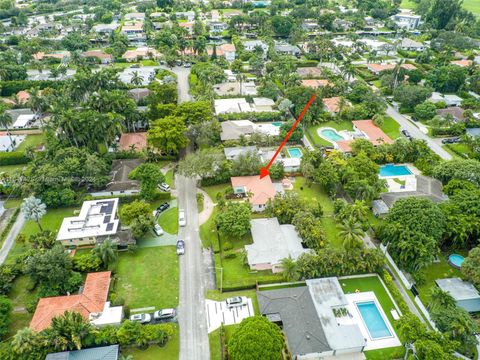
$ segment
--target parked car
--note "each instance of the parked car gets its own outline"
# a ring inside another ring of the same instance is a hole
[[[185,211],[182,209],[180,209],[178,215],[178,222],[180,227],[186,226],[186,218]]]
[[[155,320],[165,320],[174,318],[176,315],[176,310],[173,308],[169,308],[165,309],[162,309],[154,312],[153,316]]]
[[[138,64],[134,64],[130,67],[133,68],[140,68],[140,65]]]
[[[412,139],[412,137],[408,131],[404,129],[404,130],[401,131],[401,132],[406,138],[411,139]]]
[[[184,255],[185,251],[185,242],[182,240],[177,240],[176,247],[177,256],[178,255]]]
[[[153,217],[156,219],[159,217],[160,213],[160,211],[158,210],[154,210],[152,213]]]
[[[162,228],[159,224],[155,224],[153,229],[156,235],[159,236],[163,235],[164,234],[164,230]]]
[[[131,315],[130,317],[130,321],[133,321],[141,323],[141,324],[148,323],[151,321],[151,315],[146,313],[142,313],[144,314],[139,314]]]
[[[460,142],[460,137],[454,137],[450,138],[446,138],[442,139],[442,143],[445,144],[452,144]]]
[[[191,66],[191,64],[189,63],[185,63],[184,66],[186,68],[190,68]]]
[[[164,183],[160,184],[159,183],[158,187],[161,191],[168,192],[170,191],[170,186],[168,184]]]
[[[159,212],[160,213],[166,210],[170,207],[170,204],[166,202],[162,204],[157,208],[157,212],[158,210]]]
[[[242,296],[236,296],[238,297],[233,297],[226,299],[226,304],[228,308],[232,308],[241,306],[246,305],[247,305],[248,302],[246,297]]]

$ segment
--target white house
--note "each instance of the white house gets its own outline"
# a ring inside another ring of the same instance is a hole
[[[422,16],[413,14],[410,10],[402,10],[401,12],[392,16],[392,20],[395,22],[398,27],[403,28],[410,30],[416,29],[419,25],[420,23],[421,17]]]
[[[244,43],[244,47],[245,51],[249,51],[249,52],[253,51],[257,48],[260,47],[265,55],[268,50],[268,45],[264,42],[260,40],[249,40]]]
[[[463,99],[456,95],[448,95],[450,94],[445,95],[438,92],[433,92],[429,100],[430,101],[434,103],[442,102],[443,101],[448,106],[457,106],[457,107],[461,106]]]

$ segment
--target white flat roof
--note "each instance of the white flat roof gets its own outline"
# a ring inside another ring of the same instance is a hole
[[[28,123],[29,122],[35,119],[35,115],[33,113],[32,115],[28,114],[21,114],[23,115],[19,115],[17,119],[12,126],[12,127],[17,128],[21,128],[25,127]]]
[[[79,215],[75,217],[70,217],[64,218],[57,236],[57,240],[68,240],[82,238],[104,236],[113,235],[117,232],[119,221],[116,217],[119,198],[112,198],[114,199],[109,199],[86,201],[83,204]]]

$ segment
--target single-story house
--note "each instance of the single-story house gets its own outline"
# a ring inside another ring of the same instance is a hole
[[[254,131],[254,123],[249,120],[239,120],[235,121],[224,121],[220,123],[222,129],[220,137],[222,141],[233,140],[238,140],[242,135],[245,136],[251,135]]]
[[[442,117],[446,117],[447,115],[451,115],[456,122],[465,120],[464,114],[465,110],[463,108],[456,106],[455,106],[447,108],[443,109],[439,109],[436,111],[437,115],[441,116]]]
[[[133,146],[133,151],[141,151],[147,148],[147,132],[138,132],[136,133],[122,133],[121,137],[120,137],[118,149],[122,151],[131,151]]]
[[[299,172],[300,170],[301,158],[287,157],[285,158],[281,158],[276,160],[276,162],[281,162],[286,173],[290,173]]]
[[[322,69],[318,67],[301,67],[297,68],[296,72],[303,78],[321,77],[322,75]]]
[[[146,98],[150,93],[150,90],[147,88],[135,88],[128,90],[128,92],[129,96],[133,98],[136,102],[138,102],[142,99]]]
[[[245,98],[238,98],[218,99],[214,100],[215,113],[217,114],[239,113],[258,112],[268,112],[273,111],[274,100],[260,97],[258,98],[253,98],[253,104],[249,103]]]
[[[245,146],[243,147],[225,147],[224,150],[225,157],[229,160],[234,160],[238,158],[240,156],[248,153],[249,152],[257,152],[257,150],[256,146]]]
[[[243,96],[248,95],[253,96],[257,95],[257,87],[254,82],[240,82],[236,81],[234,82],[230,82],[220,83],[213,86],[214,91],[218,96],[237,95]]]
[[[249,41],[244,42],[244,50],[249,52],[253,51],[257,48],[261,48],[262,49],[264,54],[268,51],[268,45],[264,42],[260,40],[247,40]]]
[[[109,24],[98,24],[93,26],[92,29],[95,32],[99,34],[108,34],[113,32],[121,25],[118,23],[113,22]]]
[[[119,345],[111,345],[109,346],[105,346],[92,348],[88,348],[79,350],[71,351],[67,351],[56,353],[51,353],[46,356],[45,360],[119,360]]]
[[[346,309],[349,305],[349,301],[346,297],[337,278],[327,278],[307,280],[305,286],[290,287],[279,289],[257,291],[257,298],[261,314],[267,317],[270,321],[279,325],[284,333],[289,350],[294,360],[321,359],[333,359],[337,357],[344,359],[364,359],[363,352],[367,342],[358,325],[352,317],[348,322],[334,313],[338,309]]]
[[[448,106],[461,106],[463,99],[456,95],[451,95],[447,94],[445,95],[438,92],[433,92],[430,98],[429,97],[429,101],[434,103],[443,102]]]
[[[26,128],[30,126],[34,123],[37,118],[38,117],[34,114],[22,114],[17,117],[17,118],[12,125],[13,130],[14,129],[21,129]]]
[[[394,69],[398,65],[394,64],[381,64],[369,63],[371,64],[367,64],[367,66],[368,70],[369,70],[376,75],[379,75],[381,72],[386,71],[390,71]],[[402,64],[401,67],[406,70],[411,71],[411,70],[415,70],[416,68],[414,65],[410,64]]]
[[[336,141],[334,145],[338,149],[343,152],[351,152],[351,144],[355,139],[362,138],[368,140],[375,146],[385,143],[390,144],[394,141],[387,135],[378,127],[374,124],[372,120],[358,120],[352,121],[353,127],[353,140],[346,140]]]
[[[297,57],[301,55],[301,51],[297,46],[289,44],[283,44],[279,43],[274,45],[274,49],[278,54],[285,55],[297,56]]]
[[[398,48],[404,51],[409,51],[422,52],[426,50],[426,46],[423,44],[419,42],[412,40],[408,38],[403,38],[399,44],[398,43]]]
[[[29,327],[33,330],[37,332],[41,331],[49,327],[53,318],[62,315],[67,311],[73,311],[79,313],[94,326],[116,325],[120,325],[123,318],[123,306],[118,306],[112,307],[109,301],[107,301],[111,277],[111,271],[103,271],[105,272],[88,273],[84,285],[80,294],[54,297],[41,298],[39,301]]]
[[[245,249],[247,253],[247,259],[251,270],[272,270],[272,272],[277,273],[282,271],[281,260],[290,257],[295,261],[301,255],[305,253],[310,253],[310,249],[303,248],[302,244],[302,240],[299,236],[293,225],[289,224],[280,225],[277,218],[266,218],[262,219],[254,219],[250,221],[253,244],[245,245]]]
[[[127,50],[122,56],[122,58],[129,62],[137,61],[139,59],[158,59],[162,56],[161,55],[156,49],[148,47],[140,47],[134,50]]]
[[[135,12],[131,12],[133,13],[129,13],[125,14],[124,19],[128,21],[144,21],[145,19],[145,13]]]
[[[70,56],[70,52],[68,51],[59,51],[52,53],[38,52],[33,55],[33,58],[36,60],[42,60],[45,58],[53,58],[57,59],[62,60],[65,58],[69,58]]]
[[[435,280],[438,287],[442,290],[448,293],[453,297],[456,302],[458,306],[464,309],[469,312],[480,312],[480,294],[473,284],[467,281],[463,281],[458,278],[446,278],[444,279],[439,279]]]
[[[247,196],[253,211],[260,212],[264,210],[267,202],[275,197],[276,192],[269,175],[261,179],[259,175],[253,176],[232,177],[231,181],[234,193],[240,196]]]
[[[102,64],[107,64],[112,62],[113,58],[111,54],[106,53],[102,50],[91,50],[83,53],[83,56],[87,58],[95,58],[99,59]]]
[[[325,79],[306,79],[301,81],[301,85],[305,87],[309,87],[315,89],[319,88],[320,87],[324,87],[328,86],[333,85],[329,80]]]
[[[30,95],[27,91],[23,90],[22,90],[18,92],[17,91],[16,98],[19,104],[23,104],[27,103],[30,97]]]
[[[215,46],[216,55],[224,57],[227,61],[231,62],[235,60],[236,54],[236,49],[234,45],[229,43],[225,43],[227,44],[223,44]],[[207,49],[207,53],[210,57],[211,56],[215,53],[213,47],[208,47]]]
[[[464,59],[465,60],[457,60],[451,61],[452,66],[453,65],[456,65],[461,67],[466,68],[472,65],[473,63],[473,61],[472,60],[468,60]]]
[[[333,97],[329,98],[323,98],[322,101],[325,107],[325,108],[329,113],[334,115],[338,113],[340,110],[341,97]]]
[[[56,240],[65,246],[73,246],[94,245],[103,241],[109,237],[112,241],[120,245],[134,244],[135,240],[131,238],[129,233],[122,232],[117,212],[119,199],[114,197],[111,199],[93,200],[83,202],[80,212],[77,216],[64,218],[61,226],[58,232]]]

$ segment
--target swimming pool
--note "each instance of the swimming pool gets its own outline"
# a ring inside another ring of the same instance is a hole
[[[463,262],[464,262],[464,258],[462,255],[456,254],[451,254],[448,258],[448,262],[451,266],[455,268],[460,269]]]
[[[380,167],[380,175],[381,177],[402,176],[411,175],[412,173],[408,168],[407,166],[403,165],[397,165],[389,164]]]
[[[345,140],[343,136],[341,136],[338,132],[333,129],[324,129],[320,131],[321,136],[322,136],[334,142],[338,141]]]
[[[272,122],[272,125],[279,127],[284,123],[282,122]]]
[[[288,148],[287,150],[290,156],[290,157],[295,158],[301,158],[302,156],[302,151],[298,148]]]
[[[375,302],[376,301],[368,301],[364,302],[355,303],[360,313],[362,319],[370,335],[373,340],[388,337],[392,337],[392,334],[389,329],[386,323]]]

